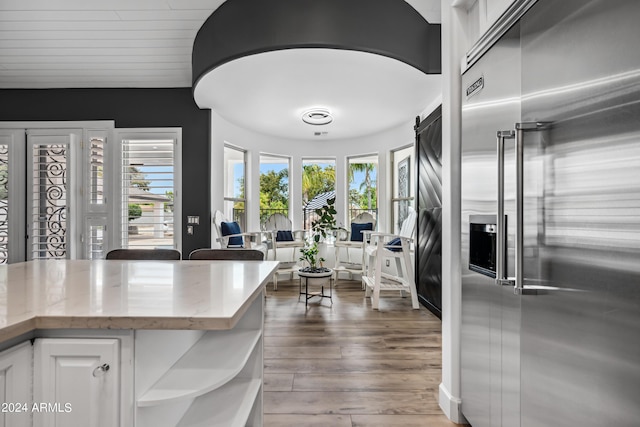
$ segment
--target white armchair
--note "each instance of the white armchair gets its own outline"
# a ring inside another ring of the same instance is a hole
[[[406,291],[410,292],[413,309],[419,309],[417,293],[414,277],[415,272],[411,260],[411,250],[413,246],[413,236],[415,232],[417,215],[415,211],[411,208],[407,217],[403,222],[399,235],[389,233],[369,232],[362,232],[369,235],[369,243],[365,246],[366,258],[366,267],[363,279],[366,290],[365,297],[372,297],[372,309],[379,309],[380,291],[395,290],[399,291],[402,297]],[[383,263],[384,259],[395,259],[395,274],[390,272],[383,272]]]
[[[267,259],[268,255],[267,234],[263,232],[243,232],[237,222],[229,221],[221,211],[215,211],[213,221],[217,236],[216,240],[220,245],[222,249],[235,249],[239,248],[252,249],[256,249],[262,251]]]
[[[367,231],[371,232],[375,229],[376,221],[372,215],[367,212],[363,212],[354,218],[351,224],[351,230],[340,229],[337,233],[334,245],[335,253],[335,261],[336,283],[340,272],[345,272],[349,273],[349,280],[353,279],[353,273],[363,276],[365,261],[364,250],[364,246],[366,242],[365,235]]]
[[[293,279],[293,274],[299,269],[298,265],[299,249],[303,248],[305,244],[305,230],[292,230],[292,222],[288,217],[280,213],[275,213],[268,217],[263,225],[263,229],[270,235],[270,244],[273,255],[273,259],[280,262],[278,270],[274,277],[274,290],[277,290],[278,274],[289,274]]]

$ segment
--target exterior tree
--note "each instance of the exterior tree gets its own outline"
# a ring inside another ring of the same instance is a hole
[[[288,206],[289,193],[288,188],[288,169],[284,169],[278,172],[272,170],[260,175],[260,187],[261,209],[273,209],[273,205]],[[263,199],[265,203],[263,206]]]
[[[170,199],[170,202],[165,203],[164,206],[164,212],[173,212],[174,208],[174,192],[172,191],[165,191],[165,196]]]
[[[133,187],[139,188],[144,191],[150,191],[149,185],[151,181],[145,179],[146,177],[144,173],[139,170],[136,166],[128,166],[128,172],[130,176],[131,183],[129,184]]]
[[[131,221],[138,218],[142,216],[142,210],[139,204],[129,204],[128,207],[128,217],[129,221]]]
[[[335,167],[331,165],[322,168],[317,164],[311,164],[307,165],[303,165],[302,188],[303,196],[303,204],[305,204],[319,194],[335,190]]]
[[[354,176],[355,172],[364,172],[364,179],[360,186],[360,191],[366,196],[367,200],[366,205],[360,207],[370,210],[376,208],[377,208],[377,203],[373,203],[375,196],[375,186],[371,176],[373,171],[377,168],[375,163],[350,163],[348,170],[348,178],[350,185],[354,180]]]

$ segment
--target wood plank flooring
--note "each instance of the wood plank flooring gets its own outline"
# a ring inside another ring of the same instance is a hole
[[[279,281],[277,292],[269,286],[265,303],[265,329],[264,346],[265,368],[264,400],[265,426],[270,427],[396,427],[445,427],[457,426],[443,415],[438,405],[438,387],[441,380],[441,322],[426,309],[412,310],[410,298],[400,298],[398,291],[381,298],[379,311],[371,309],[370,299],[364,297],[360,282],[340,280],[334,290],[332,306],[329,299],[313,298],[305,310],[304,295],[298,300],[298,281]]]

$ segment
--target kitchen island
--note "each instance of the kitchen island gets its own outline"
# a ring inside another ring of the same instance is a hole
[[[123,261],[49,260],[0,266],[0,374],[5,389],[3,417],[6,425],[22,426],[43,425],[134,426],[262,425],[262,344],[264,287],[277,267],[277,262],[163,261]]]

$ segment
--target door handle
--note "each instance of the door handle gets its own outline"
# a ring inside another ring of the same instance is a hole
[[[515,138],[515,133],[513,130],[497,131],[497,166],[498,178],[497,182],[498,186],[496,228],[496,285],[514,286],[514,280],[506,277],[505,265],[506,251],[506,226],[504,212],[504,150],[505,140]]]
[[[101,376],[105,374],[109,371],[110,367],[109,364],[105,363],[95,368],[92,373],[93,377],[97,377]]]
[[[523,269],[524,237],[524,138],[525,131],[540,131],[548,129],[552,123],[549,122],[526,122],[522,123],[516,123],[515,147],[516,155],[516,220],[515,243],[515,281],[514,292],[518,295],[538,295],[538,290],[534,288],[526,288],[523,283],[524,278]]]

